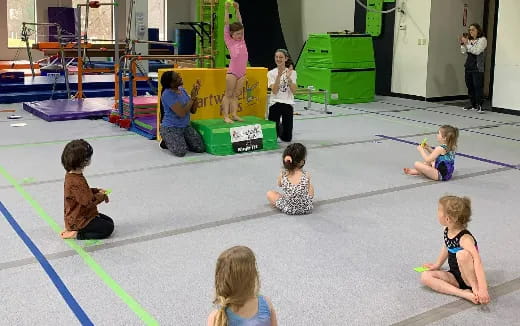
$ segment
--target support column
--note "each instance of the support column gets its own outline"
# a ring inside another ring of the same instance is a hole
[[[134,5],[134,10],[132,18],[131,38],[141,40],[148,40],[148,0],[137,0]],[[135,47],[137,53],[143,55],[148,55],[148,44],[136,44]],[[144,72],[148,73],[149,69],[148,61],[142,61],[138,64]],[[129,20],[128,19],[128,10],[127,8],[125,18],[126,17],[125,21]],[[129,8],[129,2],[133,0],[126,0],[127,6],[125,7]]]

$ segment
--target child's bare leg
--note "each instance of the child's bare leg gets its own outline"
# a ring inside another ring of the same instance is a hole
[[[77,231],[71,231],[65,230],[61,232],[60,235],[63,239],[69,239],[76,238],[77,234]]]
[[[268,191],[267,194],[267,198],[271,205],[275,206],[276,201],[280,198],[281,198],[281,194],[275,191]]]
[[[410,175],[420,175],[420,172],[415,169],[408,168],[404,168],[403,170],[405,174]]]
[[[230,108],[232,104],[233,100],[234,89],[235,89],[237,82],[237,78],[232,74],[226,74],[226,89],[224,97],[222,101],[223,117],[225,122],[227,123],[231,123],[233,122],[229,117]]]
[[[232,120],[237,121],[242,121],[244,120],[237,116],[238,106],[238,99],[237,97],[233,97],[231,100],[230,105],[230,116]]]
[[[243,119],[238,116],[237,111],[238,113],[239,101],[239,97],[242,95],[244,86],[246,81],[246,77],[244,76],[237,80],[233,95],[233,100],[231,103],[231,116],[233,120],[238,121],[243,121]]]
[[[476,304],[478,303],[477,297],[469,290],[463,290],[458,287],[458,283],[455,278],[451,273],[444,271],[424,271],[421,276],[421,283],[433,290],[441,293],[458,296]]]
[[[478,284],[476,274],[474,268],[474,261],[472,255],[467,250],[462,250],[458,252],[457,251],[456,256],[457,260],[462,277],[465,283],[470,286],[475,293],[478,289]]]
[[[421,162],[417,161],[416,163],[415,161],[414,167],[419,173],[433,180],[439,180],[439,173],[437,169],[436,169],[430,165],[423,162]]]

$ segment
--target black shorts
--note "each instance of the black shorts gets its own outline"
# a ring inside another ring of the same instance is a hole
[[[464,281],[461,275],[460,270],[456,269],[457,270],[451,270],[450,268],[449,272],[454,276],[458,283],[460,289],[464,290],[468,289],[472,290],[472,288],[464,282]]]

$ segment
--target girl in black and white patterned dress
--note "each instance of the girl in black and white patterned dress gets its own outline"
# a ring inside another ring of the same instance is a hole
[[[306,154],[306,150],[305,146],[299,143],[295,143],[288,146],[283,153],[283,160],[284,170],[282,170],[277,180],[278,186],[282,188],[283,194],[275,191],[268,191],[267,196],[270,203],[275,207],[281,210],[283,213],[291,215],[301,215],[310,213],[313,208],[312,200],[314,196],[314,188],[311,183],[310,174],[302,169],[305,163]]]

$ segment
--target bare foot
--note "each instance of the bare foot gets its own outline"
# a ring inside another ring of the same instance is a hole
[[[243,122],[244,120],[238,116],[236,115],[231,118],[235,121],[238,121]]]
[[[474,304],[479,304],[478,297],[471,291],[473,290],[466,289],[468,290],[463,290],[463,292],[461,295],[461,297],[473,303]]]
[[[410,175],[420,175],[420,174],[416,169],[404,168],[403,170],[405,174]]]
[[[77,231],[69,231],[65,230],[60,233],[60,236],[64,239],[69,239],[76,238],[77,234]]]
[[[224,122],[225,122],[230,124],[234,122],[234,121],[229,118],[230,117],[226,117],[224,118]]]

